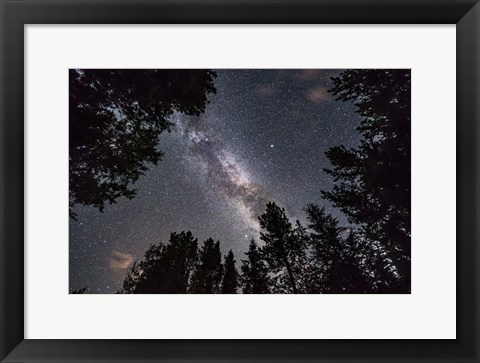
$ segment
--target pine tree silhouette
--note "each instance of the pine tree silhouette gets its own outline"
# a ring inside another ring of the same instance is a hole
[[[270,293],[270,289],[272,282],[269,276],[267,266],[257,245],[253,239],[250,242],[249,248],[246,254],[246,259],[242,261],[240,281],[242,286],[242,293],[247,294],[265,294]]]
[[[199,253],[199,262],[196,267],[192,280],[191,288],[190,292],[200,294],[206,294],[219,293],[221,283],[223,268],[221,260],[221,254],[219,245],[219,241],[215,242],[211,237],[205,241]]]
[[[312,291],[324,293],[364,293],[369,291],[365,269],[362,265],[362,257],[356,236],[354,232],[350,232],[345,240],[342,236],[342,232],[346,229],[339,227],[337,219],[326,213],[324,208],[319,208],[318,206],[310,204],[305,210],[307,214],[308,228],[311,230],[309,242],[311,249],[310,264],[313,266],[314,276],[309,287]]]
[[[264,241],[265,245],[262,249],[263,255],[272,273],[277,273],[286,268],[287,275],[292,293],[298,293],[296,282],[296,278],[294,275],[293,263],[296,257],[301,251],[301,247],[298,240],[293,238],[293,229],[291,224],[285,214],[285,210],[279,207],[272,201],[267,204],[267,210],[259,217],[260,227],[267,231],[263,232],[262,230],[260,239]]]
[[[332,191],[323,191],[323,196],[344,212],[351,222],[360,226],[365,243],[370,243],[375,252],[370,259],[374,261],[376,280],[375,284],[378,292],[410,293],[410,258],[411,252],[410,211],[411,205],[410,182],[411,169],[410,112],[410,70],[382,70],[368,69],[344,71],[339,77],[333,78],[334,86],[332,91],[338,100],[354,101],[357,107],[357,112],[364,118],[358,130],[363,137],[359,147],[347,149],[342,145],[330,148],[326,154],[332,165],[326,172],[334,177],[335,185]]]
[[[238,272],[235,266],[235,262],[234,255],[232,250],[230,250],[224,259],[224,273],[222,281],[221,292],[223,294],[236,294],[238,286]]]
[[[138,264],[135,263],[127,275],[123,285],[122,293],[149,294],[172,294],[187,293],[188,286],[197,260],[197,239],[195,239],[190,231],[185,232],[183,231],[179,233],[171,233],[168,244],[151,246],[145,255],[145,260]]]

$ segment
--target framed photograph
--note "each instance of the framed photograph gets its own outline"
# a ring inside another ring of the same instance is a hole
[[[1,1],[1,263],[0,358],[2,362],[156,361],[295,362],[479,362],[479,256],[478,222],[479,194],[480,6],[478,1],[202,1]]]

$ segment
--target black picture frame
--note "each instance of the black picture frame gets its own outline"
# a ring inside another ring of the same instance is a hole
[[[2,362],[194,362],[429,362],[479,362],[479,204],[480,5],[478,0],[340,0],[297,1],[293,0],[234,0],[186,0],[97,1],[79,0],[1,0],[1,88],[0,121],[1,151],[0,217],[1,223],[0,358]],[[24,24],[130,24],[182,23],[307,24],[456,24],[457,104],[457,222],[457,339],[453,340],[89,340],[24,340],[24,72]]]

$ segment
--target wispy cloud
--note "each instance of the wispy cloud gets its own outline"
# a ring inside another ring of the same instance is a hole
[[[134,262],[134,258],[132,254],[127,253],[123,253],[119,251],[113,250],[109,258],[108,257],[109,264],[111,269],[118,270],[122,271],[128,269],[133,262]]]
[[[323,103],[332,101],[332,98],[326,87],[318,86],[310,89],[307,94],[307,98],[312,102],[316,104],[321,104]]]

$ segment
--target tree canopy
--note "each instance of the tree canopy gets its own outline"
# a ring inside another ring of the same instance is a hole
[[[333,78],[334,86],[332,91],[339,101],[354,101],[358,112],[364,118],[358,129],[362,136],[360,147],[348,149],[342,145],[330,148],[326,154],[332,165],[326,172],[334,178],[335,185],[332,191],[323,191],[323,196],[344,212],[351,222],[361,227],[361,233],[365,244],[369,243],[376,254],[372,258],[377,266],[377,276],[383,280],[381,289],[408,292],[410,288],[410,261],[411,249],[410,245],[411,229],[410,217],[411,201],[410,185],[411,167],[411,140],[410,136],[411,110],[410,104],[411,92],[410,70],[368,70],[349,70],[342,73],[339,77]]]
[[[134,69],[69,69],[69,197],[70,217],[76,217],[72,209],[77,204],[96,207],[102,212],[106,203],[114,203],[119,197],[134,198],[136,191],[132,186],[148,168],[149,164],[155,165],[161,160],[162,152],[157,148],[159,135],[164,131],[169,131],[172,124],[169,118],[175,111],[190,115],[199,115],[205,111],[208,94],[217,92],[213,83],[216,73],[210,70]]]
[[[183,231],[179,233],[171,233],[169,242],[166,244],[153,245],[145,252],[145,259],[131,268],[124,282],[122,292],[129,293],[145,294],[160,293],[187,293],[188,286],[197,261],[197,254],[198,246],[197,239],[193,237],[192,233]]]

